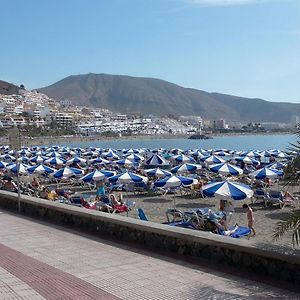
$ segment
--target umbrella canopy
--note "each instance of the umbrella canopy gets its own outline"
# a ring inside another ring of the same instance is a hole
[[[56,171],[56,170],[47,166],[40,164],[41,165],[32,166],[27,168],[27,171],[31,174],[50,174]]]
[[[177,176],[173,175],[173,176],[162,179],[155,182],[154,185],[157,187],[167,187],[165,188],[172,187],[179,187],[183,185],[186,186],[190,185],[194,183],[194,179],[180,176]]]
[[[234,165],[227,163],[220,163],[222,164],[218,164],[210,165],[209,169],[211,169],[209,170],[215,173],[218,173],[222,175],[241,175],[243,172],[244,171],[240,168]]]
[[[18,174],[16,173],[21,174],[28,174],[27,167],[28,169],[28,166],[24,164],[20,163],[21,164],[16,164],[8,165],[7,168],[9,170],[13,173]]]
[[[177,162],[181,162],[183,163],[195,161],[194,160],[192,157],[187,156],[183,154],[179,154],[179,155],[172,156],[171,159],[176,161]]]
[[[30,162],[37,163],[39,164],[43,162],[49,158],[47,157],[38,155],[33,157],[30,159]]]
[[[214,182],[203,186],[203,194],[208,197],[213,197],[215,196],[221,198],[225,200],[233,199],[234,200],[242,200],[247,198],[251,198],[253,196],[253,192],[251,188],[247,185],[240,183],[227,181],[224,181],[220,182]]]
[[[148,180],[148,178],[134,173],[129,172],[125,172],[125,173],[111,177],[109,179],[110,182],[123,184],[134,183],[138,183],[142,182],[146,183]]]
[[[123,159],[115,161],[116,164],[123,166],[128,166],[128,167],[133,165],[133,161],[132,161],[128,159]]]
[[[14,161],[17,159],[15,157],[9,154],[3,154],[5,155],[1,155],[0,158],[6,161]]]
[[[266,179],[264,178],[272,179],[277,178],[284,175],[283,171],[282,171],[275,169],[270,169],[266,167],[260,169],[250,173],[249,176],[250,177],[256,179]]]
[[[45,164],[46,163],[53,165],[63,165],[66,161],[63,159],[55,157],[45,160]]]
[[[150,157],[150,158],[146,160],[145,165],[156,167],[161,166],[166,166],[170,164],[161,156],[157,154],[154,154],[154,155]]]
[[[103,158],[98,157],[93,159],[92,159],[88,161],[90,164],[108,164],[112,163],[110,161]]]
[[[120,159],[120,158],[114,151],[110,150],[111,151],[105,152],[102,153],[102,157],[109,159]]]
[[[194,172],[201,169],[203,167],[200,165],[194,164],[190,164],[186,163],[185,164],[178,166],[175,167],[171,169],[171,173],[175,174],[179,174],[188,173]]]
[[[140,162],[144,160],[144,157],[138,154],[133,153],[129,155],[125,158],[132,161]]]
[[[211,155],[211,156],[201,158],[201,161],[205,162],[207,164],[215,164],[224,163],[225,161],[224,159],[215,155]]]
[[[6,168],[7,164],[8,163],[4,162],[0,161],[0,169],[5,168]]]
[[[285,163],[277,162],[275,162],[267,166],[267,168],[272,169],[280,169],[278,170],[285,168],[287,164]]]
[[[53,175],[56,178],[70,178],[68,177],[83,175],[83,170],[77,168],[65,167],[64,167],[55,172]]]
[[[105,179],[116,175],[116,172],[109,171],[103,170],[94,170],[93,172],[89,173],[81,178],[80,180],[84,181],[85,182],[92,182],[101,181]]]
[[[238,161],[243,162],[246,164],[250,164],[256,166],[260,164],[260,162],[259,161],[246,156],[243,157],[243,156],[239,157],[234,157],[234,160]]]
[[[162,177],[162,178],[167,176],[171,176],[173,174],[170,172],[159,168],[155,168],[153,169],[149,169],[144,171],[146,172],[148,176],[157,177]]]
[[[74,158],[67,160],[66,163],[67,165],[76,164],[82,164],[86,163],[86,160],[82,158],[78,157],[74,157]]]

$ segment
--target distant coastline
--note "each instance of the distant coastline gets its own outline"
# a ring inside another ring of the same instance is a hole
[[[72,142],[78,142],[99,141],[128,140],[126,141],[135,140],[148,140],[171,139],[187,139],[190,135],[182,134],[166,134],[162,135],[142,135],[120,136],[115,137],[99,136],[100,135],[94,136],[47,136],[30,138],[28,137],[22,137],[22,145],[27,146],[33,146],[62,144],[66,144]],[[260,136],[265,135],[265,136],[272,135],[291,135],[295,132],[256,132],[234,133],[230,133],[218,133],[208,134],[212,137],[239,136],[256,135]],[[0,137],[0,141],[1,145],[5,145],[9,143],[8,137],[4,136],[5,137]]]

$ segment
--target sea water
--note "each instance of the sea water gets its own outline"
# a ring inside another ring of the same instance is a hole
[[[291,144],[295,142],[297,138],[297,135],[287,134],[281,135],[244,135],[222,136],[217,136],[207,140],[193,140],[181,138],[177,139],[132,139],[132,138],[116,140],[98,140],[79,142],[69,142],[63,145],[73,147],[88,147],[92,146],[95,147],[119,149],[138,148],[145,148],[149,149],[160,148],[164,148],[168,149],[175,148],[179,148],[184,150],[201,148],[206,149],[224,149],[222,148],[233,150],[257,150],[276,149],[285,150],[289,148]]]

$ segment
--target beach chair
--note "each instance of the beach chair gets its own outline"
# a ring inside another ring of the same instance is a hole
[[[266,199],[265,204],[266,207],[274,205],[279,205],[280,208],[283,208],[284,202],[283,195],[281,191],[276,191],[270,190]]]
[[[148,221],[148,219],[144,212],[142,208],[138,208],[137,211],[138,215],[140,220],[147,221]]]
[[[268,196],[266,192],[263,188],[256,188],[255,190],[254,188],[254,193],[252,198],[251,199],[252,204],[257,202],[261,200],[264,202],[265,202]],[[254,197],[254,201],[253,199]]]
[[[247,237],[249,239],[251,235],[251,229],[247,227],[242,226],[238,226],[237,230],[233,232],[233,233],[229,235],[225,235],[225,231],[219,228],[218,229],[218,234],[225,236],[228,236],[234,238],[238,238]],[[229,226],[228,228],[229,230],[233,230],[234,228],[234,226]]]

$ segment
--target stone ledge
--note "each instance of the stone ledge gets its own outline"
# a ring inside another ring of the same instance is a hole
[[[109,214],[105,213],[62,204],[28,196],[21,195],[21,207],[22,213],[60,224],[67,224],[79,228],[83,228],[102,236],[107,236],[121,240],[137,243],[144,246],[203,258],[224,263],[233,264],[239,267],[261,272],[289,281],[300,283],[300,255],[298,251],[267,244],[258,244],[253,241],[238,239],[234,239],[217,235],[210,233],[181,228],[176,228],[166,225],[143,221],[119,215]],[[4,191],[0,191],[0,207],[17,210],[17,194]]]

